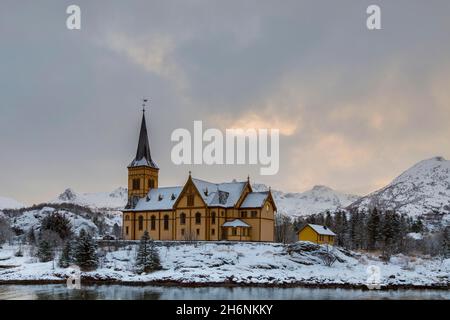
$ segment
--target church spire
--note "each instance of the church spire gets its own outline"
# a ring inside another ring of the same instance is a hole
[[[154,168],[158,168],[154,161],[152,160],[151,156],[147,130],[145,115],[145,108],[147,99],[143,99],[143,107],[142,112],[143,112],[140,131],[138,145],[135,159],[134,159],[130,165],[130,167],[143,166],[149,166]]]

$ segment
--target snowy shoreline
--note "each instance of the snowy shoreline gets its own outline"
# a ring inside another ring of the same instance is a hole
[[[338,258],[332,266],[325,265],[322,256],[329,248],[306,242],[299,242],[289,245],[274,243],[199,243],[159,244],[158,249],[163,269],[147,274],[136,274],[134,268],[137,244],[127,244],[119,248],[109,247],[99,247],[102,253],[98,270],[81,273],[82,284],[111,284],[137,286],[219,287],[295,287],[328,288],[367,289],[366,284],[368,267],[374,265],[380,268],[381,276],[380,281],[382,290],[401,289],[450,289],[450,259],[443,260],[435,258],[398,255],[392,257],[389,263],[383,262],[376,256],[365,253],[355,252],[336,247],[331,251]],[[65,283],[67,278],[73,274],[74,269],[58,267],[56,262],[39,262],[34,256],[30,255],[26,247],[22,247],[24,257],[16,257],[17,246],[4,246],[0,251],[0,284],[40,284]]]
[[[335,284],[331,283],[323,284],[310,283],[306,282],[290,283],[280,283],[276,284],[266,283],[248,283],[226,282],[213,282],[207,283],[166,281],[162,282],[157,280],[153,281],[129,281],[82,278],[82,285],[115,285],[135,287],[155,286],[160,287],[180,287],[195,288],[218,287],[225,287],[232,288],[236,287],[286,288],[304,288],[327,289],[349,289],[368,291],[372,290],[364,284]],[[403,284],[397,284],[393,285],[383,285],[378,289],[373,291],[416,290],[441,290],[445,291],[450,290],[450,284],[437,284],[425,285]],[[37,285],[66,284],[66,279],[59,280],[0,280],[0,285]]]

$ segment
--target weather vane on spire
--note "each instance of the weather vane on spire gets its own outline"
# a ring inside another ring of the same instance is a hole
[[[145,112],[146,103],[148,102],[148,99],[146,98],[141,99],[143,100],[142,107],[144,108],[142,110],[144,114]]]

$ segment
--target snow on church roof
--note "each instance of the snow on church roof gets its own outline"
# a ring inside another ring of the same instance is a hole
[[[248,228],[251,226],[249,225],[243,221],[239,219],[236,219],[232,221],[228,221],[223,224],[222,227],[243,227]]]
[[[178,186],[176,187],[169,187],[157,188],[151,189],[147,196],[140,199],[133,210],[134,211],[139,211],[162,210],[172,210],[173,206],[181,192],[183,188]]]
[[[247,194],[246,197],[241,206],[241,208],[259,208],[263,206],[269,194],[270,193],[266,191],[264,192],[252,192]]]
[[[313,224],[308,224],[312,229],[320,235],[325,235],[336,236],[336,234],[330,229],[325,226]]]
[[[194,184],[200,193],[203,199],[208,206],[234,207],[239,199],[246,184],[246,182],[237,182],[219,183],[217,184],[202,180],[198,179],[192,178]]]
[[[245,186],[246,182],[237,182],[221,183],[217,184],[202,180],[193,178],[192,180],[204,201],[208,206],[231,207],[235,206]],[[172,210],[173,207],[183,189],[182,185],[173,187],[167,187],[151,189],[146,197],[140,198],[135,207],[130,211]]]

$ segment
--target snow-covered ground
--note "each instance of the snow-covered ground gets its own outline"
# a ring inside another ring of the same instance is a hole
[[[333,254],[339,259],[330,267],[325,265],[321,257],[327,248],[306,242],[300,242],[290,245],[263,243],[228,243],[187,243],[158,244],[163,270],[147,274],[138,275],[133,272],[137,246],[131,243],[118,250],[103,248],[104,258],[101,259],[100,267],[95,271],[83,273],[83,279],[114,281],[128,283],[157,283],[174,282],[182,284],[218,284],[229,283],[245,285],[311,285],[364,286],[368,277],[368,267],[373,264],[381,269],[381,286],[442,286],[449,288],[450,260],[429,259],[424,257],[408,257],[401,255],[391,257],[391,262],[386,264],[375,257],[335,248]],[[29,248],[23,247],[24,257],[15,257],[17,246],[4,245],[0,252],[0,282],[28,280],[44,281],[55,280],[65,280],[73,269],[60,269],[54,262],[40,263],[35,257],[29,256]]]

